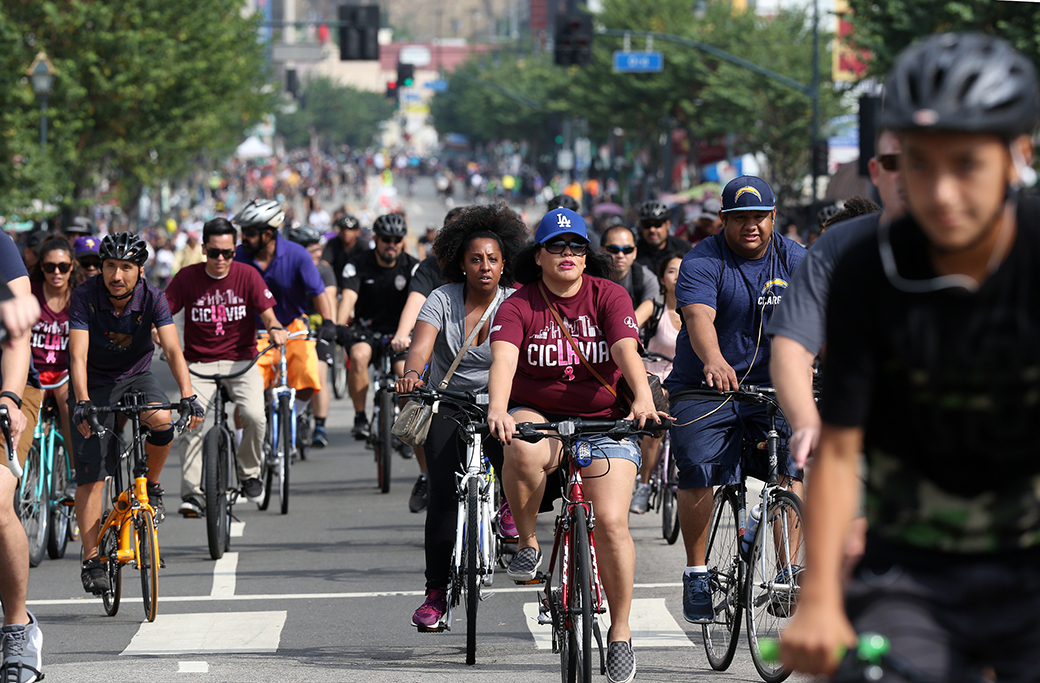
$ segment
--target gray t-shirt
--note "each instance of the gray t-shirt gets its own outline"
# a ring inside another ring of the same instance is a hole
[[[439,331],[430,363],[430,386],[439,385],[465,341],[465,307],[463,298],[465,283],[451,283],[435,289],[426,300],[416,321],[432,324]],[[492,360],[490,333],[478,347],[475,339],[449,381],[448,389],[454,391],[482,391],[488,388],[488,375]],[[499,304],[516,290],[510,288],[504,288]],[[485,324],[490,331],[495,314],[494,310]]]
[[[798,342],[813,354],[818,354],[825,341],[827,304],[834,270],[840,258],[851,245],[877,234],[880,212],[840,222],[832,226],[814,243],[793,273],[792,280],[768,325],[767,334],[784,336]]]
[[[618,284],[622,285],[633,299],[633,308],[638,308],[640,304],[648,300],[653,300],[663,303],[663,297],[660,282],[654,273],[647,267],[638,263],[634,263],[626,275],[619,280]],[[641,289],[637,289],[636,278],[641,282]]]

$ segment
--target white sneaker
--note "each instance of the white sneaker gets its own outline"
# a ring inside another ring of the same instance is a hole
[[[649,501],[652,490],[651,484],[638,483],[634,492],[630,506],[630,512],[638,514],[643,514],[647,512],[649,508]]]
[[[35,616],[29,613],[29,625],[13,625],[5,626],[0,629],[0,641],[2,641],[2,651],[3,663],[0,667],[0,676],[4,682],[9,681],[16,683],[33,683],[42,679],[42,634]]]

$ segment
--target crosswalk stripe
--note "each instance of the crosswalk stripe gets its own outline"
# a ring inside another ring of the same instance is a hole
[[[122,655],[164,655],[210,653],[252,653],[277,651],[287,614],[286,611],[209,613],[159,615],[153,623],[143,622]]]
[[[230,525],[230,537],[234,538],[237,537],[242,537],[244,533],[245,522],[236,521],[232,521]]]
[[[629,623],[632,633],[633,648],[664,647],[693,647],[693,643],[668,610],[664,598],[648,598],[646,599],[633,599]],[[551,626],[538,624],[538,603],[525,603],[524,607],[525,621],[538,649],[551,650],[552,640]],[[599,621],[605,644],[610,620],[609,612],[599,616]]]
[[[239,556],[238,552],[226,552],[223,557],[215,562],[213,572],[213,584],[210,597],[225,597],[234,595],[236,586],[236,575]]]

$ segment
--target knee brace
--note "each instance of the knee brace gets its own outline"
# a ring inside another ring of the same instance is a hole
[[[146,442],[154,446],[161,447],[169,445],[172,441],[174,437],[174,430],[172,426],[162,431],[151,431],[146,438]]]

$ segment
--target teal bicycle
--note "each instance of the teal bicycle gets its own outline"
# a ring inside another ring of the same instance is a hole
[[[51,392],[68,382],[67,374],[58,383],[40,386],[46,392],[34,432],[33,442],[25,462],[17,493],[16,508],[29,542],[30,566],[38,566],[46,554],[52,559],[59,559],[64,556],[69,540],[75,540],[78,534],[74,510],[74,496],[68,495],[66,490],[72,480],[72,464],[60,427],[59,409],[56,400]]]

